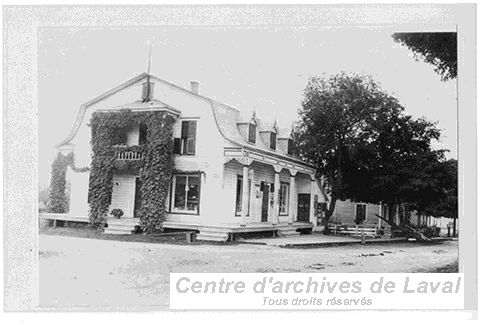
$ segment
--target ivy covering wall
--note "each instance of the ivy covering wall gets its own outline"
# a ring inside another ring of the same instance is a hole
[[[153,114],[148,120],[146,124],[147,128],[147,143],[144,154],[144,165],[140,173],[142,188],[141,226],[143,230],[148,233],[153,232],[161,228],[161,222],[164,221],[167,210],[166,207],[167,196],[171,182],[174,165],[173,150],[173,127],[174,119],[171,115],[163,114]]]
[[[66,171],[69,166],[76,172],[84,172],[88,170],[88,168],[76,168],[73,151],[65,156],[59,151],[52,165],[51,177],[49,191],[49,200],[47,208],[48,212],[53,213],[67,213],[69,210],[69,198],[67,194],[66,183]]]
[[[175,121],[174,117],[164,112],[133,112],[129,110],[123,110],[112,112],[95,112],[92,116],[90,123],[92,135],[91,141],[92,149],[92,161],[90,174],[88,199],[89,203],[89,216],[91,224],[102,227],[108,215],[113,189],[113,173],[119,172],[139,175],[142,182],[141,192],[142,196],[141,221],[140,225],[143,231],[148,233],[160,230],[161,222],[165,219],[166,209],[165,204],[174,166],[173,157],[173,125]],[[119,130],[124,130],[141,125],[146,126],[147,132],[146,144],[142,146],[132,146],[125,148],[114,147],[115,141],[118,137]],[[115,153],[119,150],[142,152],[142,158],[134,161],[120,161],[115,159]]]

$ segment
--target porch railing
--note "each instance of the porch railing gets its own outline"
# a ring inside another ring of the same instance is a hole
[[[142,158],[142,154],[141,152],[127,151],[123,151],[119,152],[116,152],[115,154],[115,158],[118,160],[139,160]]]
[[[138,160],[142,159],[143,154],[142,154],[141,150],[133,149],[135,150],[128,150],[131,149],[126,146],[120,145],[116,145],[115,147],[114,145],[115,151],[115,159],[120,160]]]

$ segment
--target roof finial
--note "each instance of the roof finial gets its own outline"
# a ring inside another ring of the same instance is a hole
[[[146,73],[149,74],[150,74],[151,60],[152,45],[150,40],[148,41],[149,47],[149,53],[148,57]]]

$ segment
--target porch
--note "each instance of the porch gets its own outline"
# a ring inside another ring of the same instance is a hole
[[[311,232],[314,227],[312,223],[306,222],[294,222],[290,224],[286,222],[282,222],[274,225],[273,223],[269,222],[248,223],[243,226],[237,223],[223,223],[207,225],[198,223],[168,221],[162,223],[164,229],[187,230],[194,230],[199,232],[196,238],[199,240],[223,242],[235,240],[235,234],[256,233],[271,233],[273,237],[277,236],[282,237],[300,236],[300,231],[307,232]]]

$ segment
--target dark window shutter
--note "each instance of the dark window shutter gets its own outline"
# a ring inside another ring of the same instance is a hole
[[[174,138],[173,151],[174,154],[180,154],[181,152],[181,139],[179,138]]]

